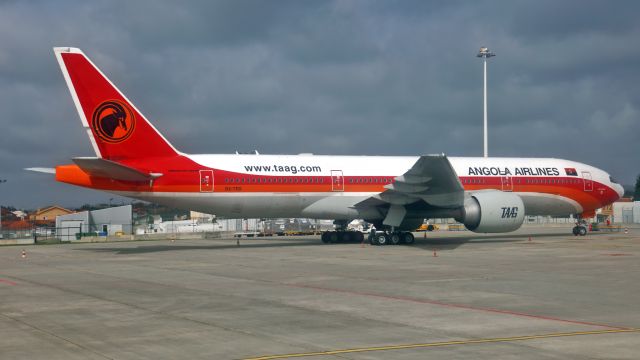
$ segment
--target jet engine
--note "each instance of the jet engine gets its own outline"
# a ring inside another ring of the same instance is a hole
[[[455,220],[463,223],[468,230],[480,233],[498,233],[515,231],[523,224],[525,211],[523,201],[518,195],[508,192],[490,190],[472,193],[471,196],[465,199],[464,207],[461,218]]]

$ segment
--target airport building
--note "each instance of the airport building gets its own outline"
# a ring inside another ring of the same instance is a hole
[[[637,224],[640,223],[640,201],[619,201],[612,204],[612,223],[622,223],[629,224],[633,223]]]
[[[132,205],[122,206],[90,211],[86,211],[64,215],[56,216],[56,237],[63,241],[72,241],[77,240],[82,236],[108,236],[132,234]]]

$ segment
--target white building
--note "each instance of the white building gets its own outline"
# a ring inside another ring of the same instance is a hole
[[[111,236],[121,234],[132,234],[132,205],[122,206],[90,211],[86,211],[64,215],[60,215],[56,217],[56,236],[62,241],[70,241],[77,240],[83,234],[91,234],[94,236]]]
[[[628,224],[633,223],[640,223],[640,201],[636,201],[634,202],[617,202],[613,203],[613,223],[624,223]]]

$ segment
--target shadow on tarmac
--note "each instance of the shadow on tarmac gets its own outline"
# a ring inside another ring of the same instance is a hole
[[[217,244],[207,245],[186,245],[180,244],[180,239],[170,245],[155,245],[131,247],[110,247],[86,249],[74,249],[76,250],[98,252],[108,252],[120,255],[126,255],[161,252],[170,251],[195,250],[222,250],[246,248],[272,248],[287,247],[314,246],[323,245],[318,239],[300,240],[284,242],[280,241],[256,243],[251,243],[251,240],[242,239],[239,244],[234,240],[229,240],[229,244],[221,245]]]
[[[542,238],[558,236],[568,236],[566,232],[560,233],[523,234],[512,235],[514,234],[487,235],[481,234],[473,234],[457,237],[438,237],[432,233],[428,233],[427,238],[416,237],[416,241],[412,247],[419,248],[430,251],[437,250],[453,250],[460,246],[469,244],[478,245],[496,243],[511,243],[527,241],[529,237],[534,238]]]
[[[75,250],[111,253],[121,255],[127,255],[173,251],[196,250],[215,250],[215,251],[246,248],[250,249],[295,247],[308,246],[340,246],[360,244],[356,242],[350,242],[331,244],[322,244],[319,237],[284,241],[275,239],[271,240],[264,238],[258,243],[254,243],[252,239],[241,239],[238,245],[236,240],[228,239],[229,244],[191,245],[181,244],[181,240],[165,245],[154,245],[130,247],[118,247],[84,248]],[[436,233],[429,233],[426,239],[418,235],[415,243],[410,247],[428,251],[439,250],[453,250],[463,245],[479,245],[497,243],[512,243],[525,241],[529,238],[541,238],[557,236],[567,236],[566,232],[560,233],[528,234],[504,234],[496,235],[470,234],[458,237],[438,237]]]

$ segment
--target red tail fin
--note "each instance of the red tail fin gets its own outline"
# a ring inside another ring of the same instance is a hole
[[[114,161],[154,157],[168,157],[178,155],[178,151],[169,143],[137,109],[94,64],[90,61],[80,49],[75,48],[55,47],[54,51],[70,91],[83,125],[87,131],[97,156]]]

